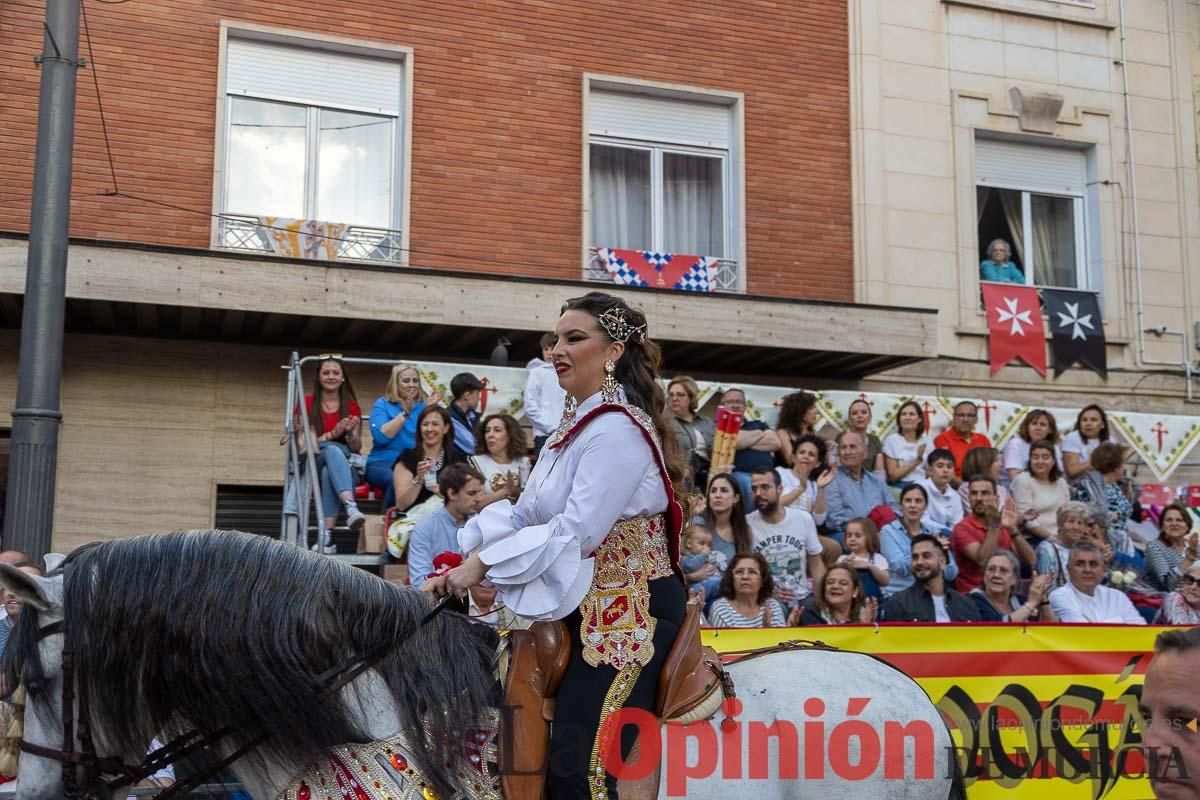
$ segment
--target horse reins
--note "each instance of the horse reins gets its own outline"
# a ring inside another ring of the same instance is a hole
[[[236,731],[229,725],[206,735],[193,728],[148,754],[139,766],[126,765],[119,757],[99,757],[96,752],[90,720],[87,681],[79,681],[78,716],[76,721],[76,682],[69,630],[65,619],[38,628],[38,641],[53,635],[63,635],[62,680],[63,748],[55,749],[27,742],[22,738],[20,748],[22,752],[60,762],[63,769],[64,797],[68,800],[86,800],[97,797],[94,790],[98,784],[110,789],[135,784],[186,756],[207,749]],[[374,666],[396,648],[402,645],[436,617],[455,597],[449,593],[426,613],[414,629],[396,640],[382,643],[365,654],[351,658],[317,676],[315,682],[322,699],[332,696]],[[260,731],[237,750],[182,782],[177,782],[158,795],[158,800],[168,800],[184,795],[255,749],[271,736],[270,732]],[[79,750],[72,749],[77,737]]]

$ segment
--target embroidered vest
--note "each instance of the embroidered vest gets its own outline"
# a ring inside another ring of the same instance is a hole
[[[667,471],[660,441],[651,419],[644,411],[631,405],[612,403],[600,405],[577,421],[567,421],[552,436],[547,447],[556,450],[566,446],[586,425],[603,413],[624,413],[632,420],[649,444],[662,478],[668,502],[666,513],[619,520],[592,555],[595,561],[592,583],[580,606],[582,618],[580,633],[584,660],[593,667],[608,663],[619,670],[633,664],[645,666],[654,655],[653,636],[657,621],[649,613],[649,581],[674,575],[684,581],[679,565],[679,544],[684,512],[675,499],[673,486]]]

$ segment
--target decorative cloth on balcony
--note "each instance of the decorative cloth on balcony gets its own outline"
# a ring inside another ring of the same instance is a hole
[[[1107,379],[1106,342],[1098,300],[1096,293],[1059,289],[1043,289],[1041,293],[1047,316],[1052,338],[1052,354],[1055,377],[1060,375],[1074,364],[1079,363],[1095,371]]]
[[[337,260],[339,247],[348,227],[345,223],[332,223],[315,220],[274,217],[259,217],[259,222],[267,236],[275,255],[286,257],[316,260]]]
[[[623,249],[599,248],[597,256],[618,285],[644,287],[669,288],[683,291],[712,292],[716,286],[716,271],[718,259],[709,257]]]
[[[992,283],[984,281],[981,285],[984,304],[988,321],[991,374],[995,374],[1014,358],[1020,358],[1042,375],[1046,376],[1046,351],[1044,331],[1037,291],[1034,287],[1008,283]]]

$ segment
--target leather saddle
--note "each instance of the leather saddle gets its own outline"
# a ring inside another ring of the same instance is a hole
[[[510,631],[508,669],[504,681],[505,707],[500,720],[501,774],[505,800],[541,800],[549,757],[550,725],[554,717],[555,696],[568,663],[570,652],[570,638],[566,623],[559,622],[535,622],[529,630]],[[709,718],[718,710],[726,697],[733,697],[733,686],[716,652],[700,642],[700,606],[689,604],[684,621],[663,665],[659,680],[655,713],[663,724],[684,724]]]

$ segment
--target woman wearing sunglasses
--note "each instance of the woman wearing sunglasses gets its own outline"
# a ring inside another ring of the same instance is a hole
[[[1180,579],[1180,588],[1168,594],[1153,624],[1200,626],[1200,564],[1194,564]]]

